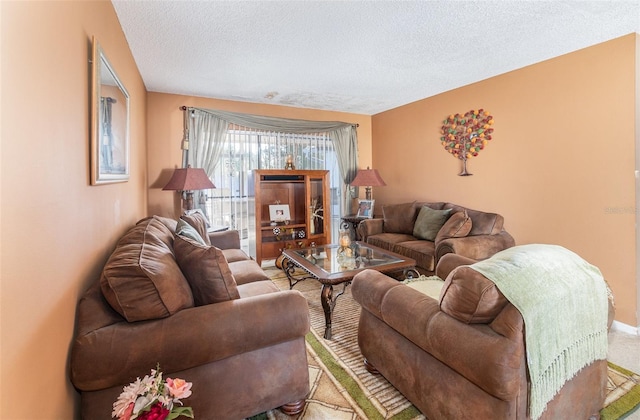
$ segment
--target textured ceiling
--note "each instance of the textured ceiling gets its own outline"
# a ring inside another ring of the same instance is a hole
[[[640,32],[640,1],[266,1],[154,1],[112,0],[146,88],[150,91],[367,114],[374,114],[465,85],[634,32]]]

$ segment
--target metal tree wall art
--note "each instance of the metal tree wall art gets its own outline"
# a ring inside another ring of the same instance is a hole
[[[473,175],[467,171],[466,163],[468,159],[478,155],[480,151],[484,149],[488,141],[492,138],[491,134],[493,130],[492,126],[494,121],[492,116],[484,109],[470,110],[463,115],[459,114],[451,115],[443,121],[440,140],[445,149],[455,157],[461,160],[463,164],[462,171],[459,175],[464,176]]]

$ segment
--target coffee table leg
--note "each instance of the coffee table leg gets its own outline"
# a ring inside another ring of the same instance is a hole
[[[343,283],[343,289],[337,294],[333,297],[333,286],[328,284],[323,284],[321,291],[321,302],[324,310],[325,316],[325,330],[324,339],[332,339],[332,317],[335,307],[338,298],[345,293],[348,286],[350,285],[351,281],[347,281]]]
[[[325,328],[324,339],[331,339],[332,333],[332,316],[333,308],[334,304],[332,300],[333,294],[333,286],[331,285],[323,284],[321,291],[321,303],[324,311],[325,317]]]

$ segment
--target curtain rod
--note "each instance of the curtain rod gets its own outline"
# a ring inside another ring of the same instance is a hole
[[[185,111],[189,108],[186,106],[181,106],[180,108],[181,110]],[[357,127],[359,127],[359,123],[355,123],[357,124],[353,124]]]

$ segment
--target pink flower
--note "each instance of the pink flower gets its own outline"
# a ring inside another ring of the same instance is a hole
[[[122,415],[117,419],[119,420],[130,420],[134,409],[134,405],[135,405],[133,402],[129,404],[129,405],[125,410]]]
[[[167,386],[171,395],[176,399],[188,398],[192,394],[191,390],[192,382],[187,382],[182,379],[178,378],[175,379],[167,378],[166,381]]]

